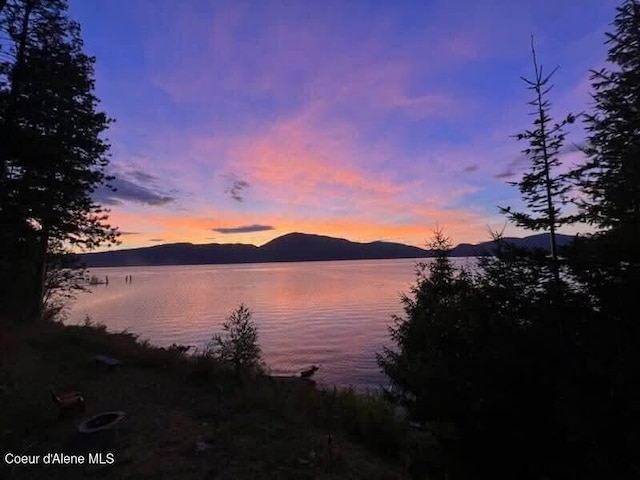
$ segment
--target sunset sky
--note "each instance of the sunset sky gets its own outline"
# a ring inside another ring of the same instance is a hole
[[[605,66],[604,34],[613,18],[618,0],[424,0],[420,1],[344,0],[217,1],[211,0],[70,0],[72,17],[81,23],[86,52],[96,56],[96,90],[105,111],[116,120],[107,135],[112,145],[111,169],[118,192],[99,191],[96,198],[111,209],[111,222],[121,228],[122,248],[173,242],[262,244],[289,231],[316,233],[360,241],[387,240],[422,246],[437,224],[457,243],[487,241],[489,228],[500,229],[505,223],[496,206],[519,205],[517,189],[508,185],[528,166],[520,150],[526,146],[509,137],[530,126],[527,102],[532,98],[520,76],[532,76],[530,41],[534,34],[539,58],[548,71],[559,65],[550,98],[556,116],[589,109],[589,69]],[[581,155],[569,144],[563,157],[570,164]],[[522,236],[528,233],[508,226],[506,235]],[[579,144],[583,137],[577,129],[570,140]]]

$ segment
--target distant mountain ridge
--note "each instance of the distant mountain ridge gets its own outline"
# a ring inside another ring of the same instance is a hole
[[[550,234],[545,233],[528,236],[523,238],[509,237],[504,237],[503,240],[512,244],[517,247],[530,249],[535,248],[550,250]],[[477,244],[460,244],[452,249],[451,256],[457,257],[474,256],[479,256],[491,254],[495,247],[495,242],[492,240]],[[576,237],[572,235],[556,234],[556,240],[558,247],[563,247],[569,245]]]
[[[421,258],[433,256],[429,250],[398,243],[379,241],[367,243],[354,242],[344,239],[312,234],[296,233],[289,233],[274,239],[259,247],[247,244],[199,244],[183,243],[167,244],[149,247],[93,253],[80,255],[81,259],[89,267],[146,266],[253,263],[308,261]],[[452,256],[478,256],[490,254],[494,243],[489,241],[475,245],[469,244],[460,244],[451,251]],[[529,248],[549,248],[549,234],[540,234],[521,238],[504,238],[517,246]],[[575,237],[567,235],[558,235],[558,242],[560,246],[569,244]]]

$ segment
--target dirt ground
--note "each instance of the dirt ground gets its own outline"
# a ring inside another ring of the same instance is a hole
[[[59,324],[43,324],[24,328],[2,328],[0,343],[0,477],[12,479],[100,478],[111,479],[281,479],[313,478],[318,479],[405,479],[401,462],[384,459],[352,440],[341,429],[341,420],[328,405],[327,396],[304,382],[283,382],[264,376],[236,379],[206,363],[186,358],[178,352],[154,348],[138,342],[129,334],[110,334],[96,327],[64,327]],[[124,411],[126,416],[107,437],[95,439],[77,433],[77,426],[84,419],[106,411]],[[60,419],[58,408],[51,398],[50,387],[59,392],[74,390],[82,392],[87,411],[70,412]],[[43,465],[43,458],[48,452],[81,455],[86,460],[84,465]],[[17,455],[40,456],[37,465],[7,465],[4,457],[7,452]],[[99,452],[113,454],[113,465],[88,465],[88,453]],[[97,354],[108,355],[122,361],[121,365],[111,368],[98,364],[93,357]]]

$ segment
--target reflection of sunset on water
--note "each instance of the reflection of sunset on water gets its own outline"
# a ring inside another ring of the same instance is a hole
[[[407,292],[414,281],[415,259],[354,261],[153,267],[109,268],[93,268],[91,272],[99,277],[109,276],[110,284],[93,288],[93,293],[81,295],[70,313],[69,323],[81,322],[88,314],[93,321],[105,323],[110,330],[128,330],[159,345],[183,344],[201,347],[216,333],[220,332],[223,319],[242,302],[253,311],[266,361],[275,374],[295,373],[302,368],[312,364],[320,364],[321,368],[316,375],[321,382],[375,387],[384,380],[375,363],[375,354],[389,341],[387,328],[393,314],[401,314],[400,292]],[[125,282],[125,275],[132,275],[132,283]]]

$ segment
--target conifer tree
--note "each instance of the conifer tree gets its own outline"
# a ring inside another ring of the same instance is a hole
[[[564,175],[558,175],[555,170],[561,165],[559,156],[566,137],[565,127],[576,120],[571,113],[559,123],[554,123],[549,112],[551,105],[547,97],[552,88],[550,81],[557,68],[545,76],[542,65],[538,64],[535,48],[532,41],[532,51],[534,71],[533,79],[521,78],[534,93],[534,97],[528,104],[534,108],[530,115],[534,115],[533,129],[516,135],[517,140],[526,140],[529,146],[522,151],[531,162],[530,170],[524,174],[521,180],[511,184],[518,187],[530,212],[515,212],[509,207],[499,209],[515,224],[526,229],[537,231],[542,230],[550,233],[554,278],[559,282],[558,252],[556,238],[557,228],[571,220],[569,216],[563,216],[561,207],[566,201],[566,196],[571,187]]]
[[[22,244],[24,255],[18,268],[29,272],[23,287],[32,292],[27,301],[31,308],[30,316],[39,316],[44,292],[47,255],[52,244],[89,249],[115,241],[117,232],[106,223],[106,213],[90,196],[96,188],[108,180],[105,174],[108,158],[109,145],[102,136],[111,120],[98,109],[98,100],[94,94],[93,68],[95,59],[84,54],[79,25],[67,17],[67,0],[9,0],[3,9],[0,24],[6,35],[1,66],[0,113],[2,119],[0,189],[2,200],[0,215],[7,228],[2,244]],[[2,262],[5,268],[16,267],[16,263]]]
[[[640,19],[640,3],[636,0],[624,0],[618,9],[613,25],[616,31],[607,34],[606,44],[609,46],[607,60],[613,67],[591,71],[594,106],[593,112],[587,115],[585,121],[588,134],[588,142],[585,152],[588,158],[587,162],[574,172],[587,198],[581,204],[585,220],[601,228],[625,235],[631,244],[640,241]]]
[[[611,445],[610,464],[638,475],[637,440],[640,436],[640,413],[637,407],[640,403],[638,380],[640,376],[640,324],[637,320],[637,296],[640,286],[640,0],[622,0],[612,24],[613,32],[606,33],[607,67],[591,72],[593,108],[585,118],[587,137],[586,162],[573,172],[585,196],[579,205],[583,219],[600,229],[591,241],[584,242],[584,251],[578,260],[590,294],[598,303],[597,322],[591,322],[587,345],[591,351],[594,383],[606,386],[600,411],[606,412],[598,432],[600,442]]]
[[[394,325],[389,328],[391,338],[396,345],[396,349],[385,348],[381,354],[377,354],[377,363],[392,383],[399,401],[406,407],[413,418],[423,421],[429,418],[448,418],[454,403],[455,379],[448,375],[447,360],[460,351],[459,327],[461,319],[465,318],[464,309],[473,293],[471,280],[465,272],[458,272],[450,258],[451,242],[441,230],[436,230],[429,246],[436,257],[428,264],[417,264],[417,283],[411,290],[411,296],[402,295],[406,317],[394,316]]]

